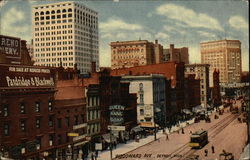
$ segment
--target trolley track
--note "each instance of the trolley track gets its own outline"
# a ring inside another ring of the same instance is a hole
[[[225,122],[221,124],[223,125],[218,125],[215,127],[212,128],[216,130],[213,130],[213,132],[210,132],[210,134],[208,136],[210,140],[215,138],[217,134],[218,135],[221,132],[231,123],[237,118],[241,115],[240,114],[238,115],[230,115],[226,117],[227,119],[227,120],[222,122]],[[187,152],[183,153],[181,158],[177,159],[178,160],[185,160],[188,158],[186,157],[192,156],[199,150],[189,149]],[[221,122],[220,120],[219,124]]]

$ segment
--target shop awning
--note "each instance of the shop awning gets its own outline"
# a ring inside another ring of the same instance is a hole
[[[183,113],[192,115],[193,113],[188,109],[182,109],[182,111]]]
[[[102,135],[103,138],[106,142],[110,143],[110,134],[109,133],[107,134]],[[113,135],[111,135],[111,140],[112,142],[116,142],[117,141],[115,136]]]
[[[137,127],[133,127],[131,130],[131,131],[138,132],[142,131],[144,130],[140,127],[142,126],[135,126]]]

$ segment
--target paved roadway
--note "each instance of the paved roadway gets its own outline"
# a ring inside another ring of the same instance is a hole
[[[241,153],[245,145],[247,137],[246,131],[247,129],[245,123],[239,123],[237,119],[231,113],[226,110],[223,115],[219,115],[219,119],[214,119],[214,114],[211,115],[211,123],[205,123],[203,120],[199,123],[195,123],[185,127],[184,131],[185,133],[183,134],[176,132],[169,135],[169,140],[166,140],[165,136],[163,135],[160,136],[159,140],[153,141],[138,148],[127,153],[115,159],[130,160],[166,160],[170,159],[175,160],[186,160],[185,156],[189,155],[191,151],[192,152],[196,152],[192,154],[199,155],[200,160],[212,160],[219,159],[219,154],[224,150],[228,152],[232,152],[235,159],[239,159]],[[188,147],[187,143],[189,142],[190,131],[194,132],[201,129],[208,130],[209,136],[209,142],[206,146],[199,150],[192,150]],[[109,157],[99,157],[98,160],[109,160]],[[211,148],[212,144],[215,148],[215,153],[212,153]],[[208,156],[205,156],[204,150],[207,149],[208,151]],[[126,145],[123,146],[123,148],[126,149]],[[240,105],[237,102],[236,105]]]

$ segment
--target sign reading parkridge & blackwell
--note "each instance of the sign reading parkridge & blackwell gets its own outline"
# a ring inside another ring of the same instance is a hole
[[[7,36],[0,35],[0,54],[5,54],[7,58],[20,58],[21,56],[20,49],[21,51],[20,42],[20,38],[11,37]]]
[[[18,87],[16,88],[25,87],[54,87],[54,81],[50,71],[50,69],[45,68],[41,68],[33,66],[14,66],[4,65],[0,65],[0,71],[1,69],[0,76],[0,87],[11,87],[13,88]]]

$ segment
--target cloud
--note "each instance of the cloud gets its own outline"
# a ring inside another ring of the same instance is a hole
[[[1,18],[2,23],[3,21],[1,28],[1,33],[7,35],[13,36],[16,37],[20,37],[23,39],[30,40],[30,38],[28,34],[27,33],[31,30],[29,25],[27,23],[23,23],[25,20],[25,15],[23,11],[19,10],[14,7],[11,8],[6,12],[5,13]]]
[[[170,36],[167,34],[162,32],[158,32],[155,36],[157,38],[164,39],[168,39]]]
[[[0,8],[4,6],[7,2],[6,0],[0,0]]]
[[[126,22],[121,19],[117,18],[109,18],[107,22],[101,22],[100,25],[100,31],[103,32],[109,32],[117,30],[125,30],[129,31],[140,30],[144,28],[141,25],[137,24],[131,24]]]
[[[244,18],[240,16],[233,16],[229,18],[229,22],[230,26],[238,30],[243,30],[241,29],[245,30],[248,30],[248,26],[249,28],[248,24]]]
[[[160,15],[165,16],[168,18],[184,23],[190,27],[197,27],[206,28],[210,29],[223,31],[223,29],[218,21],[214,18],[207,15],[203,13],[197,13],[191,9],[181,6],[173,4],[166,4],[160,6],[156,9],[156,13]]]
[[[205,37],[212,38],[216,38],[217,36],[215,34],[204,31],[196,31],[198,32],[200,36]]]

